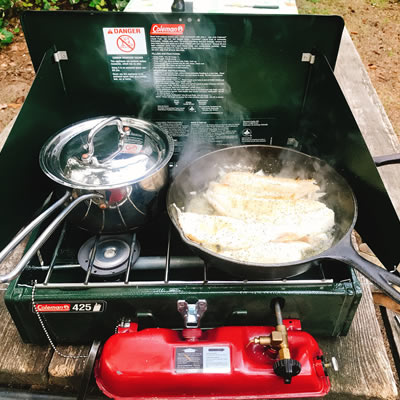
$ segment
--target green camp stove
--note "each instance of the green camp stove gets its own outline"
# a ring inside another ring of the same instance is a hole
[[[235,325],[255,325],[273,322],[274,315],[270,306],[277,297],[284,302],[285,318],[301,319],[303,328],[309,332],[321,335],[346,335],[361,295],[361,289],[352,268],[339,264],[330,269],[319,265],[302,275],[288,279],[273,281],[240,281],[216,269],[207,267],[202,260],[191,254],[172,227],[165,214],[160,219],[136,234],[116,235],[110,240],[110,236],[99,237],[97,241],[97,253],[104,254],[130,248],[135,252],[140,245],[140,257],[127,268],[129,250],[121,265],[106,267],[100,258],[100,267],[94,264],[89,282],[84,262],[87,258],[79,263],[82,253],[88,253],[97,239],[73,227],[65,225],[57,237],[52,238],[41,250],[43,260],[52,260],[51,264],[31,263],[19,278],[11,283],[6,295],[6,303],[24,341],[36,343],[46,343],[46,338],[33,307],[32,302],[44,318],[46,328],[51,336],[59,343],[90,343],[94,338],[105,339],[113,333],[116,326],[125,318],[139,322],[140,327],[155,327],[178,328],[182,326],[182,317],[177,311],[177,300],[185,300],[191,304],[201,300],[207,300],[208,308],[202,319],[202,328]],[[33,281],[35,289],[32,297]]]
[[[204,152],[227,146],[265,143],[293,148],[328,161],[350,184],[358,200],[359,216],[356,229],[386,266],[397,264],[396,240],[400,235],[398,219],[361,134],[333,73],[344,22],[335,16],[109,13],[87,12],[27,12],[21,20],[37,76],[1,155],[0,168],[1,182],[8,192],[0,197],[1,228],[0,243],[2,249],[18,231],[45,204],[54,187],[38,166],[38,154],[46,140],[68,125],[97,116],[129,115],[153,122],[174,137],[175,153],[170,164],[171,180],[175,170]],[[57,343],[90,343],[95,339],[107,339],[123,320],[137,321],[140,329],[147,327],[182,328],[182,319],[176,303],[192,305],[206,299],[207,310],[202,319],[202,328],[236,325],[274,325],[274,313],[270,306],[279,299],[285,319],[301,320],[303,329],[313,335],[336,336],[347,333],[361,297],[360,285],[352,268],[338,261],[320,261],[302,275],[268,281],[239,279],[206,264],[191,252],[181,240],[164,210],[157,218],[139,230],[117,235],[92,235],[67,222],[54,233],[26,266],[20,276],[11,282],[5,295],[6,304],[23,340],[32,343],[47,343],[46,333]],[[33,236],[46,229],[44,223]]]

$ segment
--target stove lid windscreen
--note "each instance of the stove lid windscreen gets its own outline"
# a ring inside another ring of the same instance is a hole
[[[218,145],[230,145],[260,143],[270,143],[273,136],[282,138],[282,143],[274,139],[274,144],[284,144],[287,137],[296,130],[310,79],[313,54],[323,55],[334,68],[343,27],[343,19],[335,16],[283,15],[166,14],[89,12],[65,12],[26,12],[22,18],[23,27],[34,66],[37,71],[45,52],[52,49],[66,93],[77,111],[77,117],[114,114],[134,116],[138,118],[154,121],[174,138],[176,153],[188,137]]]

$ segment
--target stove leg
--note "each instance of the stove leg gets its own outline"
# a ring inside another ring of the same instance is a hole
[[[98,340],[93,341],[93,342],[87,358],[82,378],[81,384],[77,398],[77,400],[85,400],[88,392],[89,384],[93,375],[92,373],[96,359],[101,343],[102,342]]]

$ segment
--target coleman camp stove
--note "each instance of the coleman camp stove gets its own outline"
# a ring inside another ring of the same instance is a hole
[[[344,22],[334,16],[227,15],[66,12],[26,12],[21,20],[37,77],[0,156],[0,175],[7,194],[0,198],[2,224],[0,244],[1,249],[38,210],[49,205],[53,185],[41,171],[38,160],[41,147],[53,134],[79,121],[113,115],[130,116],[151,122],[174,138],[174,153],[168,165],[171,180],[182,165],[209,151],[228,146],[247,144],[267,144],[293,148],[326,161],[349,182],[359,203],[356,229],[386,266],[396,265],[400,228],[397,217],[365,143],[333,73]],[[4,300],[24,342],[39,344],[74,344],[105,343],[95,367],[96,380],[104,392],[119,399],[156,397],[163,398],[258,398],[320,396],[330,390],[323,356],[313,336],[346,336],[361,297],[360,285],[352,268],[344,262],[322,259],[302,274],[275,280],[241,279],[206,263],[190,251],[172,225],[164,208],[159,214],[141,228],[111,235],[93,234],[65,221],[45,242],[8,287]],[[28,246],[47,229],[44,222],[33,234]],[[379,208],[380,218],[370,218]]]

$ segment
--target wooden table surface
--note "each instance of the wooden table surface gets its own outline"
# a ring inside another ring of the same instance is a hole
[[[364,294],[349,333],[346,337],[332,338],[316,338],[327,357],[336,356],[340,367],[339,372],[331,372],[332,389],[325,399],[376,399],[393,400],[399,398],[396,383],[379,323],[377,319],[368,281],[359,275]],[[45,391],[52,394],[50,398],[56,399],[58,394],[64,394],[73,399],[79,388],[85,363],[84,359],[66,359],[55,353],[50,346],[38,346],[22,343],[13,322],[6,309],[1,295],[0,298],[0,381],[0,398],[6,398],[7,385],[40,392]],[[397,138],[347,31],[344,31],[335,73],[372,155],[376,156],[400,151],[400,145]],[[399,216],[400,214],[400,189],[397,178],[400,166],[387,166],[380,168],[381,175]],[[66,354],[77,355],[87,354],[89,348],[85,346],[57,346],[58,351]],[[15,253],[12,258],[0,266],[2,272],[14,265],[22,250],[22,245]],[[93,385],[90,398],[103,399]],[[0,142],[4,140],[9,131],[10,126],[0,137]],[[398,336],[396,324],[391,320],[391,326]]]

